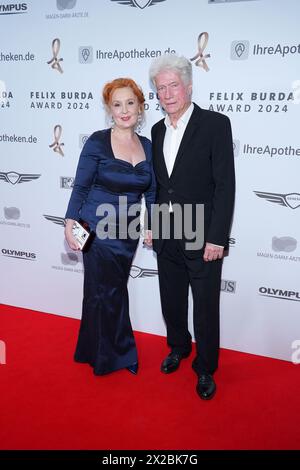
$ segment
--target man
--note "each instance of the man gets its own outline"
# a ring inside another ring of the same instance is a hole
[[[161,105],[167,116],[152,127],[153,159],[154,169],[157,181],[157,205],[168,204],[170,213],[171,235],[169,239],[160,234],[158,238],[153,240],[153,247],[157,254],[161,303],[167,330],[167,341],[171,351],[162,363],[161,372],[168,374],[177,370],[182,359],[188,357],[191,351],[191,336],[188,330],[188,290],[191,285],[194,306],[193,317],[196,346],[196,357],[193,362],[193,368],[198,376],[196,391],[201,398],[207,400],[215,396],[216,386],[213,375],[218,365],[219,343],[219,305],[222,259],[228,239],[233,210],[235,185],[232,135],[229,118],[221,114],[202,109],[191,101],[192,89],[192,67],[190,61],[174,54],[158,57],[152,64],[150,70],[150,77],[156,88]],[[195,249],[186,243],[184,236],[179,239],[174,235],[176,228],[174,215],[176,206],[183,208],[187,203],[192,208],[194,228],[196,207],[204,204],[204,225],[196,226],[196,230],[204,233],[204,245]]]

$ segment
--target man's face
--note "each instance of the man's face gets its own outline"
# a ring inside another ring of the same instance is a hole
[[[188,107],[191,101],[192,84],[185,84],[181,78],[176,72],[172,71],[162,71],[156,76],[155,81],[156,86],[161,105],[169,116],[178,119],[185,111]]]

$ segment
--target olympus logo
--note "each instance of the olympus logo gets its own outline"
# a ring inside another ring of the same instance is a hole
[[[227,280],[223,279],[221,281],[221,291],[224,292],[231,293],[235,293],[236,289],[236,281],[231,280]]]
[[[263,286],[259,288],[259,295],[279,299],[294,301],[300,301],[300,293],[296,291],[293,291],[278,289]]]
[[[36,259],[36,255],[35,253],[17,250],[5,249],[4,247],[1,251],[3,256],[9,257],[12,258],[22,259],[30,261],[35,261]]]
[[[4,15],[21,14],[27,13],[27,4],[25,3],[16,3],[12,4],[0,4],[0,15]]]

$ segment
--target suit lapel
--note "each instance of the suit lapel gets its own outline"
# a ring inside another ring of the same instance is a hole
[[[164,140],[166,131],[166,127],[163,121],[161,128],[158,133],[157,136],[156,144],[157,154],[157,165],[159,170],[161,174],[164,179],[166,178],[169,179],[168,173],[165,161],[163,150]]]
[[[174,175],[178,166],[179,162],[186,151],[187,151],[194,133],[196,129],[199,122],[199,118],[201,114],[201,108],[194,103],[194,109],[186,128],[178,150],[174,164],[174,165],[170,178],[171,179]]]

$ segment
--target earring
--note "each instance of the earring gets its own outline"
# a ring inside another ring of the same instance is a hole
[[[112,131],[114,130],[115,122],[114,118],[112,117],[114,116],[111,116],[110,123]]]
[[[138,115],[137,124],[137,125],[136,129],[138,133],[140,133],[142,126],[142,116],[140,112]]]

